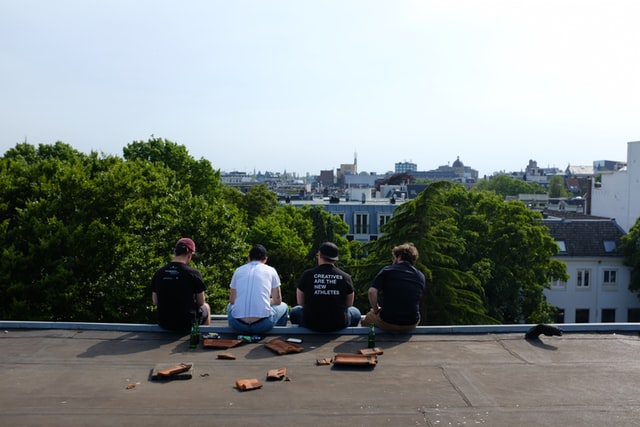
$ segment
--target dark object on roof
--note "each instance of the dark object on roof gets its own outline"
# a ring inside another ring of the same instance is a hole
[[[388,177],[378,180],[376,180],[375,184],[377,189],[379,190],[381,185],[397,185],[411,183],[415,182],[415,179],[410,173],[405,172],[401,173],[396,173]]]
[[[539,335],[543,334],[547,336],[562,336],[562,330],[559,328],[554,326],[543,324],[539,324],[529,329],[525,335],[525,339],[539,339]]]

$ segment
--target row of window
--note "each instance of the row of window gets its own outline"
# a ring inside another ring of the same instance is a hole
[[[616,308],[603,308],[601,311],[601,316],[600,323],[609,323],[616,322]],[[575,309],[575,323],[590,323],[590,309],[585,308]],[[627,310],[627,318],[626,322],[640,322],[640,308],[631,308]],[[565,323],[565,313],[563,309],[560,309],[555,318],[555,323]]]
[[[369,213],[354,213],[354,217],[352,234],[359,235],[363,235],[370,233]],[[387,214],[379,213],[378,216],[378,230],[392,218],[392,214]],[[345,215],[342,213],[336,213],[342,220],[348,223],[345,219]]]
[[[576,269],[575,284],[577,289],[588,289],[591,285],[591,268],[584,268],[582,269]],[[602,283],[603,287],[607,287],[611,288],[617,285],[617,269],[603,269]],[[559,290],[562,289],[566,289],[567,282],[563,281],[557,280],[551,283],[551,288]]]

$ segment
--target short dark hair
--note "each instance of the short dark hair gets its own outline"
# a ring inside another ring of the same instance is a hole
[[[249,253],[249,258],[252,260],[263,260],[267,258],[267,253],[266,249],[263,245],[259,244],[255,244],[252,248]]]
[[[331,242],[323,242],[319,248],[319,255],[326,260],[331,261],[336,261],[340,258],[338,257],[339,251],[338,246]]]

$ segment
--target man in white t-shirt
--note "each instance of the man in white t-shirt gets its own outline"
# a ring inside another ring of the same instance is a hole
[[[239,332],[250,334],[259,334],[269,331],[275,326],[286,326],[288,318],[288,305],[282,301],[279,275],[275,269],[267,264],[267,252],[264,246],[256,243],[249,253],[248,262],[235,270],[230,283],[230,298],[227,310],[229,326]]]

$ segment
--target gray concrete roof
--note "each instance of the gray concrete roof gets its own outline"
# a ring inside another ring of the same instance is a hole
[[[188,349],[188,337],[158,331],[150,327],[89,328],[86,324],[64,325],[18,322],[0,322],[0,426],[103,426],[126,425],[225,426],[459,426],[466,425],[509,426],[636,426],[640,417],[640,359],[639,324],[597,326],[562,325],[564,336],[541,336],[539,341],[525,341],[523,332],[487,328],[461,331],[452,327],[447,333],[377,334],[377,345],[384,350],[375,368],[342,368],[332,365],[317,365],[315,361],[342,353],[353,354],[366,346],[365,328],[329,335],[306,333],[299,328],[278,329],[258,343],[242,345],[228,350]],[[160,382],[149,379],[154,367],[182,362],[194,363],[192,380]],[[279,356],[264,346],[271,338],[301,337],[304,352]],[[235,380],[254,377],[264,384],[260,389],[242,392],[235,389]],[[266,382],[267,370],[286,367],[290,381]],[[237,360],[216,359],[220,352],[231,352]],[[236,338],[233,334],[224,331],[223,338]]]

